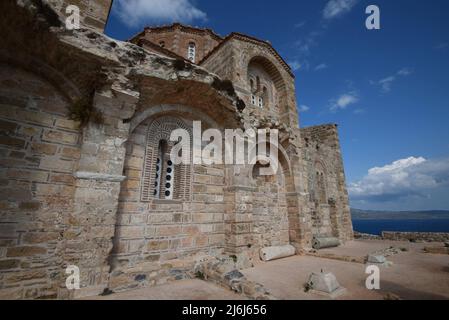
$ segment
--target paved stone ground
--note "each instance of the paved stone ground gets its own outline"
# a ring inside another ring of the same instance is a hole
[[[328,253],[359,257],[375,251],[388,248],[392,246],[396,248],[404,248],[408,250],[386,258],[394,263],[391,267],[381,266],[381,291],[370,291],[365,288],[365,282],[367,275],[365,271],[366,265],[356,263],[306,256],[296,256],[258,265],[254,268],[241,271],[248,279],[259,282],[271,291],[273,295],[281,299],[328,299],[325,297],[304,292],[303,286],[311,272],[327,271],[335,274],[340,284],[347,289],[347,293],[336,299],[383,299],[389,292],[403,299],[449,299],[449,255],[426,254],[421,250],[426,246],[438,246],[443,244],[427,244],[404,242],[365,240],[367,241],[352,241],[343,246],[331,249],[321,250],[320,253]]]
[[[197,279],[189,279],[187,280],[181,280],[158,286],[132,290],[125,292],[116,293],[105,296],[98,296],[86,298],[85,300],[240,300],[244,298],[242,296],[224,288],[222,288],[212,283]]]
[[[387,294],[393,294],[402,299],[442,299],[449,300],[449,255],[442,255],[425,253],[421,250],[427,246],[443,246],[436,243],[429,244],[388,241],[366,240],[350,241],[339,248],[320,250],[320,253],[357,257],[361,257],[373,252],[394,247],[399,249],[403,248],[407,250],[388,257],[388,261],[394,262],[391,266],[381,266],[381,291],[370,291],[365,288],[365,282],[367,275],[365,271],[366,265],[362,264],[309,256],[298,256],[257,264],[254,268],[243,270],[242,273],[249,279],[263,284],[276,298],[290,300],[301,300],[330,299],[323,296],[304,292],[303,286],[311,272],[329,271],[335,274],[340,284],[347,289],[347,293],[336,299],[343,300],[384,299]],[[206,299],[213,300],[227,299],[234,300],[243,299],[242,296],[211,283],[200,280],[182,280],[160,286],[124,292],[102,297],[91,297],[96,300],[135,299],[141,300],[186,299]]]

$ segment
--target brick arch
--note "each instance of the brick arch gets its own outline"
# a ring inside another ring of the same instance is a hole
[[[273,62],[267,57],[263,55],[258,54],[249,58],[247,65],[247,73],[251,64],[256,64],[262,67],[266,71],[273,81],[278,92],[282,92],[286,88],[286,84],[281,73],[275,63]],[[246,77],[248,79],[248,73]]]
[[[197,118],[198,120],[203,121],[210,126],[214,128],[220,128],[217,122],[208,115],[194,108],[188,106],[182,105],[159,105],[150,107],[139,113],[135,115],[131,121],[130,126],[130,132],[133,132],[143,121],[161,114],[168,114],[168,113],[189,115],[193,119]]]
[[[4,52],[0,52],[0,63],[5,63],[16,68],[18,68],[42,78],[49,82],[57,90],[59,94],[63,96],[70,102],[72,102],[80,98],[82,94],[77,86],[64,75],[64,74],[37,58],[22,52],[15,52],[14,55],[8,55]]]
[[[278,182],[282,183],[281,190],[278,201],[280,200],[283,204],[280,208],[287,211],[284,215],[278,216],[272,224],[278,223],[278,221],[282,220],[287,224],[286,229],[279,234],[282,240],[277,243],[271,243],[271,245],[276,245],[289,243],[294,245],[296,241],[295,237],[298,232],[298,217],[290,213],[295,211],[299,205],[296,197],[291,195],[296,194],[296,189],[294,181],[294,176],[292,171],[291,162],[285,149],[282,145],[278,145],[278,153],[279,167],[275,176]],[[255,164],[250,166],[248,172],[249,176],[249,180],[253,186],[257,184],[253,175],[253,171],[257,164]],[[280,230],[286,226],[275,226],[275,230],[277,227]],[[263,246],[268,243],[258,243]],[[288,230],[288,234],[284,233]]]
[[[282,171],[286,173],[288,176],[292,175],[292,171],[291,164],[290,160],[286,151],[282,145],[278,144],[277,148],[278,154],[279,168],[282,168]],[[250,167],[249,173],[251,176],[251,173],[255,164],[251,164]],[[252,176],[248,177],[251,178],[251,177]]]
[[[155,119],[149,124],[147,134],[145,157],[141,185],[141,201],[146,202],[150,201],[154,198],[152,193],[155,180],[154,169],[156,161],[159,143],[163,140],[169,142],[171,132],[176,129],[183,129],[187,131],[192,140],[192,129],[182,119],[172,116],[162,116]],[[172,199],[179,200],[189,201],[191,197],[192,169],[192,165],[188,164],[174,165],[175,185]],[[189,157],[192,162],[192,149],[191,151]]]

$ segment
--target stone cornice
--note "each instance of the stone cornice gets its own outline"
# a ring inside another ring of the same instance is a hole
[[[127,178],[125,177],[127,176],[106,174],[94,172],[79,171],[74,173],[74,177],[78,179],[87,180],[93,180],[111,182],[121,182]]]

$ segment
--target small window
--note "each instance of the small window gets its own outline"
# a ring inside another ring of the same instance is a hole
[[[261,109],[262,107],[263,109],[264,103],[263,97],[259,97],[258,100],[258,105]]]
[[[160,197],[160,193],[162,180],[161,177],[162,173],[162,169],[166,155],[167,144],[165,140],[161,140],[160,142],[159,140],[158,151],[158,155],[156,161],[154,182],[154,190],[153,194],[155,198],[159,199]]]
[[[251,95],[251,103],[252,105],[256,105],[256,96],[255,95]]]
[[[266,96],[267,98],[268,91],[266,87],[264,86],[262,91],[264,99]]]
[[[188,60],[192,61],[193,63],[195,62],[196,54],[196,47],[195,43],[191,42],[189,43],[188,52]]]
[[[159,43],[160,47],[165,48],[165,41],[160,41]]]

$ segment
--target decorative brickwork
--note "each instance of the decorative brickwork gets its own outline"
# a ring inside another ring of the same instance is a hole
[[[345,242],[353,237],[343,166],[336,125],[299,129],[293,73],[269,42],[236,33],[222,38],[212,31],[175,24],[167,27],[147,28],[129,43],[112,40],[98,31],[104,26],[110,1],[73,1],[81,7],[83,29],[67,32],[63,26],[65,0],[44,1],[50,6],[36,11],[36,1],[0,1],[0,11],[5,14],[0,23],[0,35],[3,44],[0,53],[0,298],[74,298],[99,294],[106,289],[118,291],[190,277],[201,269],[211,278],[251,297],[270,298],[263,288],[242,278],[236,269],[252,266],[259,258],[259,250],[265,247],[291,244],[298,250],[311,247],[313,236],[334,236]],[[254,129],[279,130],[279,170],[271,176],[261,176],[262,165],[205,164],[175,165],[169,163],[170,150],[174,145],[168,138],[172,129],[185,128],[192,137],[192,121],[201,121],[203,129]],[[80,290],[70,290],[65,286],[67,265],[76,265],[80,271]],[[187,62],[191,42],[195,44],[194,63]],[[83,119],[82,123],[72,120],[75,116]]]

